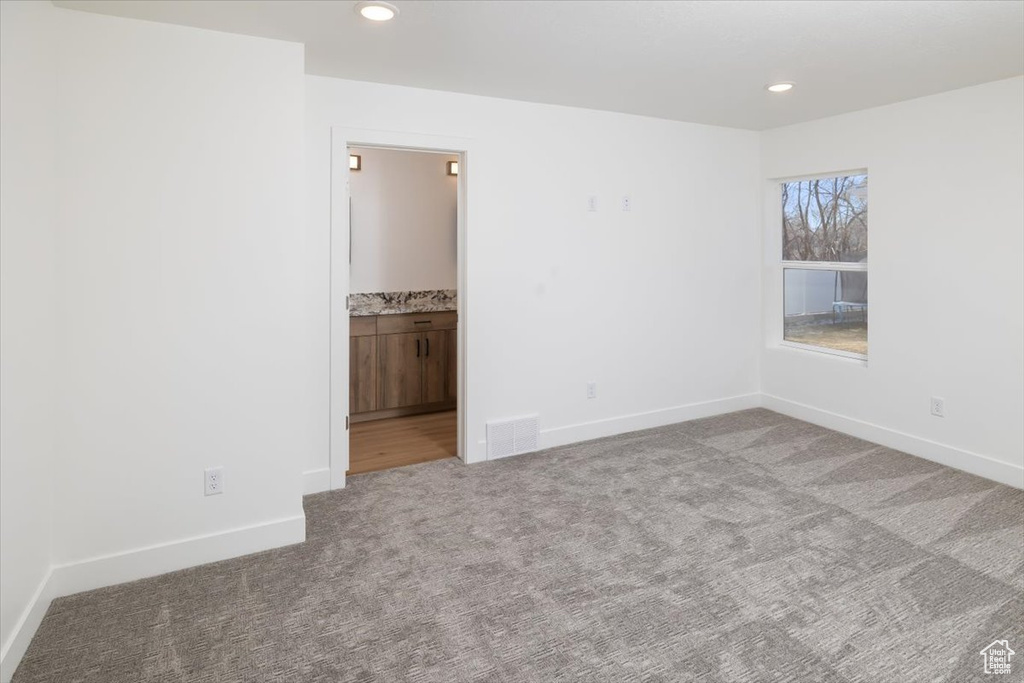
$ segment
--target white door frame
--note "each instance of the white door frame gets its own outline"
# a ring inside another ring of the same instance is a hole
[[[457,154],[459,158],[457,213],[457,308],[458,318],[457,341],[457,456],[465,461],[468,455],[465,424],[468,404],[467,380],[468,336],[466,254],[468,213],[467,209],[468,167],[474,141],[468,139],[407,132],[339,127],[331,127],[330,321],[330,489],[345,487],[345,474],[349,465],[349,434],[348,430],[349,392],[349,313],[347,303],[350,286],[349,252],[350,248],[348,147],[353,146],[421,150]]]

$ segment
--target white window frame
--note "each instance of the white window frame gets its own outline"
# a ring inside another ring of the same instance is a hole
[[[776,257],[779,268],[777,275],[779,284],[780,305],[779,310],[781,321],[779,328],[779,336],[776,342],[778,346],[855,360],[867,363],[868,355],[785,340],[785,273],[786,269],[862,272],[868,273],[869,259],[862,262],[805,261],[783,259],[784,243],[784,228],[782,220],[781,189],[783,184],[803,181],[827,179],[855,175],[869,175],[867,169],[853,170],[819,174],[803,175],[777,179],[773,181],[776,190],[780,208],[774,228],[778,239]],[[867,282],[870,303],[871,279],[869,275]],[[868,330],[868,348],[870,352],[870,324]],[[870,254],[870,231],[868,241]]]

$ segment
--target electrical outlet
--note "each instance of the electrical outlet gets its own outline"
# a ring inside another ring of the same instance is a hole
[[[631,199],[628,195],[622,197],[622,203],[621,207],[623,212],[627,212],[631,211]]]
[[[587,382],[587,399],[595,399],[597,396],[597,391],[596,382]]]
[[[930,400],[931,412],[932,415],[938,417],[945,417],[944,402],[943,398],[933,396]]]
[[[206,496],[223,494],[224,488],[224,471],[223,467],[207,468],[204,473],[205,491]]]
[[[588,200],[587,206],[589,212],[597,212],[597,197],[592,195],[587,198]]]

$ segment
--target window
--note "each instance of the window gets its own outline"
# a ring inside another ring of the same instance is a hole
[[[784,182],[781,186],[783,243],[782,263],[784,302],[783,338],[786,342],[838,354],[867,358],[868,289],[867,242],[867,174],[852,175]]]

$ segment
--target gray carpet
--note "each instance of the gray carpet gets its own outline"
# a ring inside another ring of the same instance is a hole
[[[348,489],[307,497],[308,538],[304,544],[60,599],[53,603],[14,679],[16,683],[87,681],[146,683],[153,681],[589,681],[983,681],[981,649],[998,637],[1019,652],[1010,681],[1024,674],[1024,492],[763,410],[752,410],[471,466],[444,461],[350,478]]]

